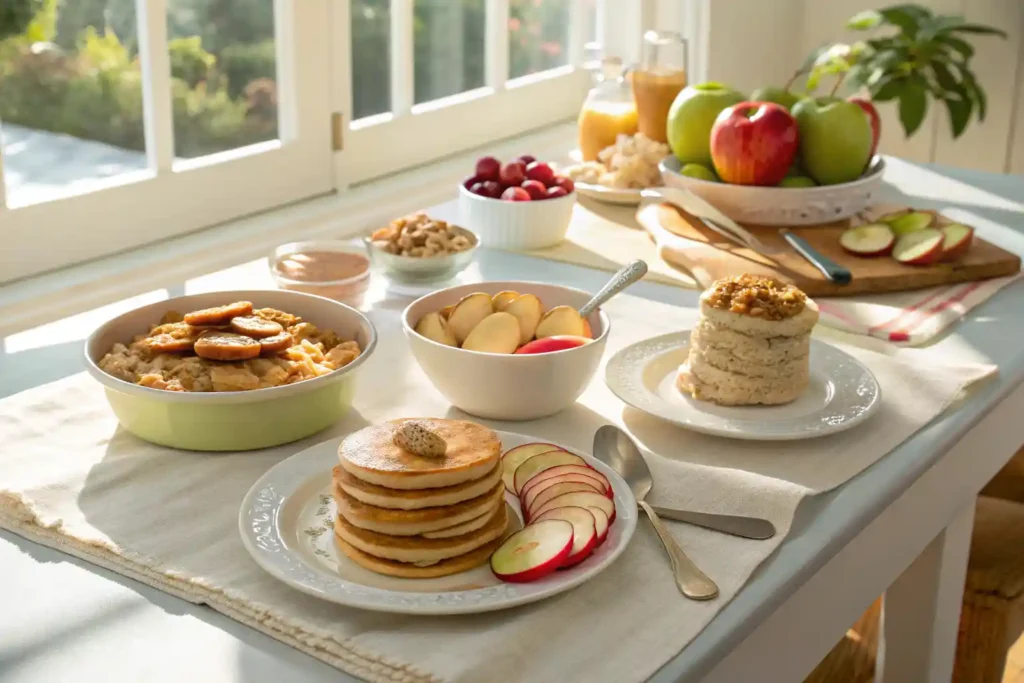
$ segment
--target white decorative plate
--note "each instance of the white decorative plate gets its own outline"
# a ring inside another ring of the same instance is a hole
[[[578,182],[575,182],[575,189],[579,195],[588,197],[595,200],[611,204],[632,206],[639,205],[642,199],[641,194],[642,190],[638,189],[624,189],[612,188],[601,185]]]
[[[863,421],[880,405],[880,387],[870,370],[850,355],[821,341],[812,339],[810,353],[810,383],[806,393],[791,403],[779,406],[728,407],[697,400],[679,390],[676,385],[677,369],[687,358],[690,332],[686,331],[652,338],[622,349],[607,363],[605,380],[610,389],[624,402],[642,411],[692,430],[725,437],[750,440],[792,440],[818,437],[848,429]]]
[[[536,601],[570,589],[590,579],[611,564],[625,550],[637,523],[637,503],[627,485],[611,468],[587,454],[570,449],[607,477],[613,488],[616,517],[603,544],[581,564],[531,583],[504,583],[494,577],[488,565],[455,575],[432,579],[406,579],[382,576],[360,567],[335,549],[333,527],[332,469],[337,463],[340,438],[314,445],[271,468],[247,493],[240,508],[239,525],[243,543],[256,562],[273,576],[299,590],[322,599],[367,610],[413,614],[460,614],[500,610]],[[506,492],[506,503],[510,511],[509,533],[522,526],[518,500]],[[504,450],[540,439],[498,431]]]

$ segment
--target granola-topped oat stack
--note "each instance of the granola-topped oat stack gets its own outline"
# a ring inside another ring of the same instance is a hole
[[[678,387],[695,398],[725,405],[783,404],[795,400],[806,390],[809,380],[809,356],[811,332],[819,317],[817,305],[797,288],[772,278],[744,275],[717,281],[702,294],[700,303],[701,319],[691,335],[688,360],[679,370]]]

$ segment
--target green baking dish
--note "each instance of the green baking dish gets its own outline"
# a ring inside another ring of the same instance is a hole
[[[121,426],[142,439],[164,446],[193,451],[239,451],[271,447],[304,438],[325,429],[343,416],[352,404],[358,371],[376,348],[377,334],[371,322],[357,310],[333,300],[297,292],[270,290],[241,290],[190,295],[149,304],[120,315],[98,328],[85,341],[85,359],[88,372],[104,386],[107,399]],[[251,301],[256,308],[271,307],[297,315],[321,328],[335,331],[345,339],[355,339],[363,352],[350,364],[326,375],[284,386],[236,392],[173,392],[136,385],[107,374],[97,364],[116,342],[129,343],[135,335],[144,333],[168,311],[188,312],[242,300]]]

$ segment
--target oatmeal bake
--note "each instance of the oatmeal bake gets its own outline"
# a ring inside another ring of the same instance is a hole
[[[743,275],[718,281],[702,294],[700,301],[700,320],[691,334],[687,362],[680,367],[677,383],[680,389],[698,399],[725,405],[781,404],[795,400],[806,390],[809,380],[809,359],[811,332],[818,319],[818,306],[796,287],[772,278]]]
[[[130,344],[117,343],[99,362],[99,367],[112,376],[142,386],[171,391],[201,392],[240,391],[275,387],[317,377],[346,366],[358,357],[361,351],[357,342],[343,340],[333,331],[320,329],[297,316],[271,308],[255,309],[250,302],[235,302],[227,305],[183,314],[170,311],[145,334],[137,336]]]

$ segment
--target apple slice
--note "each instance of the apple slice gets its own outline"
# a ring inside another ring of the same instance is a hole
[[[959,259],[969,250],[973,240],[974,230],[972,227],[957,223],[942,226],[941,231],[944,237],[942,249],[941,261],[951,261]]]
[[[548,353],[577,348],[591,342],[591,338],[563,335],[558,335],[529,341],[518,349],[516,351],[517,354],[529,354]]]
[[[483,293],[474,293],[462,298],[454,307],[448,317],[448,323],[457,341],[461,345],[477,325],[485,318],[494,312],[490,296]]]
[[[895,236],[891,228],[883,223],[875,223],[853,227],[843,232],[839,238],[840,245],[845,251],[860,257],[875,257],[890,254],[896,241]]]
[[[925,228],[900,237],[893,249],[893,256],[895,260],[903,264],[919,266],[934,264],[942,256],[943,250],[944,234],[938,230],[930,228]]]
[[[597,524],[594,514],[587,509],[576,507],[564,507],[547,511],[543,518],[535,521],[537,523],[550,519],[564,520],[572,523],[574,536],[572,549],[560,568],[568,568],[581,562],[589,556],[597,546]]]
[[[935,213],[919,211],[914,211],[897,218],[889,223],[892,230],[897,237],[899,237],[928,228],[935,221]]]
[[[503,454],[501,462],[503,470],[502,479],[507,490],[512,493],[516,493],[514,485],[514,475],[517,468],[528,459],[536,455],[547,452],[561,452],[560,448],[552,444],[544,443],[530,443],[510,449]]]
[[[455,304],[450,304],[443,307],[438,313],[447,321],[455,307]]]
[[[519,344],[527,344],[534,336],[543,313],[543,309],[540,299],[532,294],[523,294],[510,303],[505,310],[517,318],[520,325],[520,335]]]
[[[890,212],[878,217],[875,222],[879,222],[887,224],[891,226],[892,222],[912,212],[912,210],[908,207],[906,208],[900,209]]]
[[[446,319],[437,312],[430,312],[423,316],[415,327],[415,331],[422,336],[435,342],[449,346],[457,346],[456,340],[447,323]]]
[[[535,493],[532,497],[530,502],[522,501],[525,505],[524,510],[524,515],[527,520],[534,518],[533,512],[541,507],[548,501],[560,495],[576,492],[593,492],[603,495],[603,493],[597,490],[592,484],[584,482],[561,482],[539,491],[534,488]]]
[[[602,510],[592,506],[587,508],[595,518],[597,538],[596,546],[599,546],[603,544],[607,537],[610,526],[609,519],[606,513]]]
[[[521,497],[527,495],[532,488],[552,479],[567,475],[588,477],[600,486],[601,490],[611,497],[611,486],[607,479],[599,472],[588,465],[563,465],[540,472],[529,479],[520,492]]]
[[[520,295],[516,291],[504,290],[492,296],[492,306],[495,312],[503,311]]]
[[[561,465],[585,465],[584,459],[576,455],[563,451],[543,453],[530,457],[517,467],[513,478],[513,482],[516,494],[519,495],[526,482],[537,473]]]
[[[538,517],[543,513],[551,509],[569,506],[594,507],[603,511],[608,517],[609,525],[615,520],[615,509],[613,501],[600,493],[581,491],[566,493],[552,498],[532,511],[534,517]]]
[[[520,326],[516,317],[506,312],[497,312],[489,315],[479,322],[471,331],[462,344],[462,348],[466,350],[489,353],[508,354],[514,353],[519,344],[520,336]]]
[[[526,527],[512,534],[491,554],[490,563],[493,573],[500,579],[507,582],[524,583],[542,578],[562,566],[573,550],[574,542],[574,528],[571,522],[560,519],[548,519]]]
[[[521,493],[520,498],[524,510],[530,509],[535,501],[541,493],[559,484],[564,484],[571,483],[584,485],[589,489],[605,495],[602,484],[598,480],[578,474],[563,474],[563,475],[547,479],[535,486],[525,487]]]
[[[585,322],[576,309],[569,306],[557,306],[546,312],[540,320],[535,333],[537,339],[554,336],[572,336],[589,337]]]

